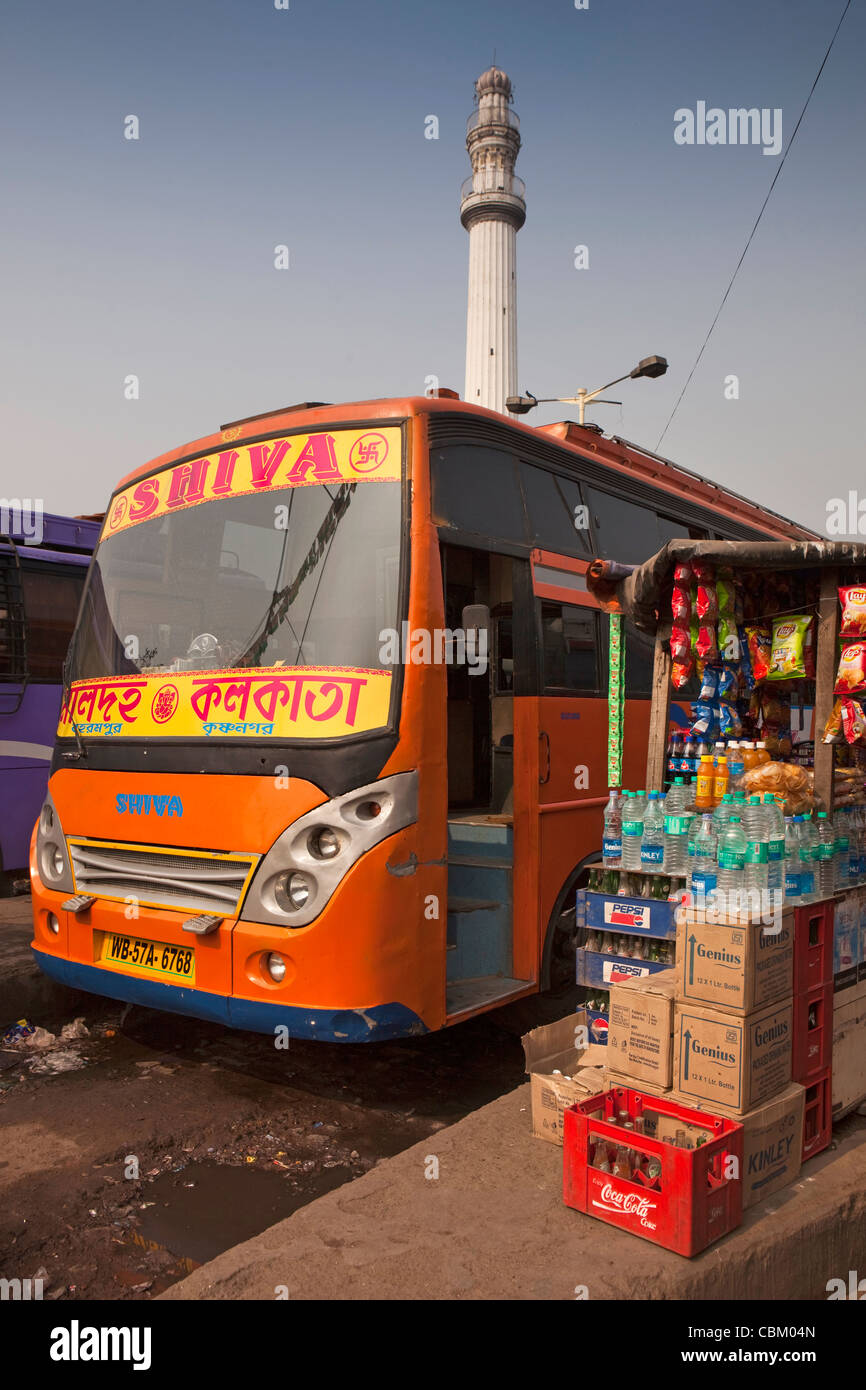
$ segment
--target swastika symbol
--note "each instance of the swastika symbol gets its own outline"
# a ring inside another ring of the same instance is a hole
[[[350,466],[357,472],[364,473],[371,473],[377,469],[383,464],[388,453],[388,442],[382,434],[375,432],[369,432],[358,438],[352,446],[349,457]]]

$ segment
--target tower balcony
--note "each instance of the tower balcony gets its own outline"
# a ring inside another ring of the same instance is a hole
[[[502,194],[525,202],[525,182],[520,178],[501,169],[482,168],[464,181],[461,187],[461,203],[476,195]]]
[[[476,109],[467,119],[467,137],[480,126],[505,126],[519,133],[520,127],[520,120],[516,113],[508,107],[503,107],[502,116],[493,116],[489,110]]]

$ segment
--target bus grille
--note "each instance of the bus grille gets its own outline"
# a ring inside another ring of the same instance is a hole
[[[192,854],[151,847],[69,839],[68,844],[74,875],[75,891],[96,897],[123,901],[131,897],[143,905],[231,916],[236,914],[252,870],[258,862],[259,856],[251,855],[240,857]]]

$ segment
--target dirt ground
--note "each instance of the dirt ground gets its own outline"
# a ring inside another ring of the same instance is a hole
[[[249,1237],[521,1083],[525,1073],[519,1035],[537,1022],[560,1016],[571,1006],[568,998],[531,1000],[430,1037],[364,1046],[339,1046],[293,1040],[287,1051],[276,1050],[274,1040],[65,990],[41,977],[29,953],[29,897],[0,900],[0,1035],[21,1016],[55,1034],[81,1016],[89,1035],[42,1050],[13,1043],[0,1048],[0,1278],[42,1278],[45,1299],[150,1299],[223,1250]]]

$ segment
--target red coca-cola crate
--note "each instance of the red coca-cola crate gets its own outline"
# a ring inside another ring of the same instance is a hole
[[[614,1088],[569,1107],[564,1114],[563,1193],[565,1204],[685,1256],[691,1257],[741,1224],[742,1214],[743,1125],[628,1088]],[[598,1136],[613,1151],[626,1133],[628,1137],[627,1147],[644,1160],[656,1159],[662,1165],[657,1186],[647,1178],[642,1166],[636,1177],[629,1178],[601,1170],[588,1161],[591,1136]],[[679,1147],[666,1139],[628,1131],[610,1119],[626,1109],[632,1119],[653,1120],[659,1134],[670,1135],[678,1128],[709,1135],[706,1141],[694,1149]]]
[[[813,1157],[828,1147],[832,1136],[832,1082],[831,1067],[828,1066],[819,1078],[809,1081],[806,1086],[804,1117],[803,1161]]]
[[[831,1064],[832,1056],[833,1002],[833,985],[832,981],[793,998],[793,1042],[792,1079],[805,1086],[818,1077]]]
[[[794,933],[793,994],[798,995],[833,980],[833,940],[835,900],[831,898],[795,908]]]

